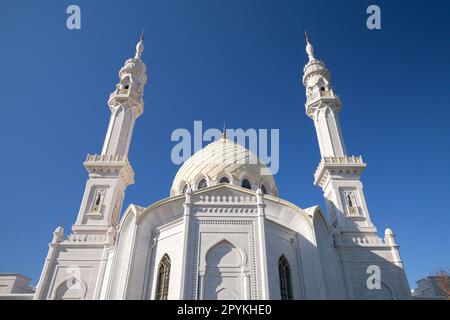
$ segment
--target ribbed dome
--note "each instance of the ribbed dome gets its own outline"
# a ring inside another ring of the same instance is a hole
[[[219,184],[221,180],[236,185],[241,186],[249,181],[251,189],[255,190],[260,187],[269,194],[277,196],[278,192],[275,181],[269,169],[261,163],[257,157],[247,149],[240,145],[223,137],[198,151],[183,164],[177,173],[174,179],[171,190],[171,195],[178,195],[183,193],[185,186],[189,184],[194,191],[200,189],[199,184],[210,186]]]

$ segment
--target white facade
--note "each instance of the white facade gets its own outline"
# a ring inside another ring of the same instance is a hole
[[[315,175],[315,185],[322,187],[331,221],[327,220],[319,206],[303,209],[279,197],[274,176],[261,174],[268,169],[248,150],[223,137],[193,155],[180,169],[175,178],[168,197],[145,208],[131,204],[120,218],[126,187],[133,182],[134,173],[127,158],[135,120],[143,113],[143,92],[146,81],[146,68],[141,58],[145,43],[141,37],[134,58],[127,60],[119,75],[120,81],[108,102],[112,114],[101,155],[89,155],[84,163],[89,175],[77,220],[66,237],[61,226],[55,230],[34,299],[375,299],[410,299],[410,292],[394,235],[389,228],[381,239],[370,219],[360,177],[365,165],[361,157],[347,155],[339,123],[340,101],[331,88],[330,75],[323,62],[316,59],[308,39],[307,50],[309,61],[304,70],[303,82],[306,88],[306,110],[316,127],[322,158]],[[366,283],[370,275],[366,272],[371,265],[379,266],[381,279],[379,288],[369,289]]]

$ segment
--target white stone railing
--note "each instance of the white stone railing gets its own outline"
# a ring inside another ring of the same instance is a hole
[[[249,196],[239,196],[233,195],[235,196],[216,195],[218,196],[212,195],[200,195],[197,202],[195,203],[212,204],[246,204],[255,205],[256,203],[256,198],[257,197],[248,195]]]
[[[384,238],[376,237],[367,237],[361,236],[363,237],[352,237],[352,243],[358,245],[382,245],[387,244],[387,242]]]
[[[341,157],[324,157],[322,158],[322,162],[325,164],[363,164],[363,160],[361,156],[345,156]]]
[[[82,242],[95,243],[104,243],[106,239],[106,234],[91,234],[93,235],[87,234],[71,234],[66,237],[64,243],[78,243]]]
[[[328,98],[338,98],[338,96],[334,95],[335,94],[331,91],[320,91],[315,93],[308,95],[307,98],[307,103],[309,103],[317,100],[323,97]]]
[[[341,157],[322,157],[321,161],[314,174],[314,175],[316,181],[326,165],[347,165],[349,166],[354,165],[365,166],[365,165],[361,156],[345,156]]]
[[[104,161],[111,162],[120,162],[127,161],[127,157],[123,155],[103,155],[105,154],[99,155],[98,154],[92,155],[88,154],[86,160],[86,161],[91,162],[106,162]]]

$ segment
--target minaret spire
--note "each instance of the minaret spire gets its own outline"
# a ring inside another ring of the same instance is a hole
[[[307,115],[313,119],[316,128],[320,150],[322,157],[333,156],[344,156],[346,153],[344,141],[339,122],[339,114],[341,106],[340,98],[334,92],[331,82],[331,74],[322,61],[318,60],[314,57],[314,50],[307,33],[305,31],[306,41],[306,50],[309,60],[304,68],[303,81],[306,91],[307,100],[305,105]]]
[[[222,138],[225,139],[226,139],[226,125],[225,121],[223,125]]]
[[[323,62],[314,58],[314,51],[306,32],[306,50],[309,60],[304,68],[303,81],[306,91],[306,113],[313,120],[321,153],[321,161],[315,175],[315,184],[323,189],[328,209],[334,225],[340,231],[354,233],[363,230],[370,233],[374,233],[376,229],[372,225],[363,192],[360,177],[366,165],[360,156],[348,156],[340,126],[339,115],[341,104],[340,98],[335,93],[331,84],[331,74]]]
[[[140,59],[143,51],[144,51],[144,30],[145,32],[144,28],[140,36],[140,40],[136,46],[136,52],[135,57],[136,59]]]
[[[126,190],[129,185],[134,183],[134,172],[128,158],[128,152],[136,119],[143,113],[144,102],[143,101],[144,87],[147,81],[145,64],[140,58],[144,48],[142,35],[140,40],[136,47],[136,56],[126,60],[119,72],[119,80],[114,90],[109,97],[108,104],[111,114],[103,148],[101,154],[89,155],[83,163],[89,174],[77,219],[67,240],[63,240],[64,232],[63,227],[58,227],[55,232],[36,294],[34,299],[52,299],[58,296],[61,280],[61,271],[54,265],[65,267],[77,266],[77,283],[87,283],[83,297],[90,299],[100,299],[102,282],[105,278],[106,260],[105,249],[111,247],[115,241],[116,229],[121,213]]]
[[[111,112],[109,124],[102,151],[100,155],[89,155],[84,163],[89,174],[89,178],[77,221],[72,230],[83,233],[86,229],[104,232],[110,227],[117,224],[127,186],[134,183],[134,172],[128,160],[128,154],[136,119],[143,113],[144,103],[143,99],[144,87],[147,81],[145,64],[141,59],[141,55],[144,49],[144,35],[142,34],[136,48],[136,56],[126,60],[119,72],[119,80],[114,91],[110,94],[108,105]]]
[[[119,72],[119,80],[114,91],[110,95],[108,102],[111,112],[111,118],[110,123],[101,154],[114,155],[127,155],[130,144],[135,121],[144,112],[144,103],[143,99],[144,91],[144,87],[147,81],[146,70],[146,66],[141,57],[144,47],[144,33],[142,33],[139,41],[136,47],[136,53],[134,57],[127,60]]]
[[[305,36],[307,45],[306,46],[306,51],[308,55],[309,61],[310,62],[316,60],[314,56],[314,49],[312,45],[307,31],[305,31]]]

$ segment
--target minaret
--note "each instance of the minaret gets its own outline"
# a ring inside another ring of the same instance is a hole
[[[316,171],[314,184],[321,187],[323,191],[328,211],[331,218],[335,233],[341,234],[367,232],[376,235],[376,230],[371,221],[363,191],[363,187],[360,177],[366,165],[360,156],[348,156],[340,126],[339,115],[341,108],[341,100],[335,93],[330,82],[331,74],[323,62],[315,58],[313,47],[308,36],[306,34],[306,50],[309,60],[304,68],[303,83],[306,89],[306,114],[313,120],[315,127],[321,154],[321,161]]]
[[[64,238],[64,229],[60,226],[55,230],[53,240],[50,244],[48,253],[34,299],[64,299],[76,297],[83,299],[99,299],[102,295],[107,265],[112,262],[114,244],[116,240],[117,232],[116,228],[121,210],[126,188],[134,182],[134,172],[127,158],[134,126],[136,120],[143,112],[144,103],[142,98],[146,81],[146,67],[141,58],[144,47],[144,39],[143,34],[136,48],[136,53],[134,57],[127,60],[119,72],[119,82],[109,98],[108,103],[111,114],[108,129],[101,154],[97,155],[88,155],[84,165],[89,174],[77,219],[72,228],[73,232]]]
[[[72,229],[76,233],[88,231],[93,232],[97,231],[106,232],[109,228],[117,224],[122,206],[125,191],[127,186],[134,183],[134,173],[127,156],[136,119],[143,113],[144,104],[143,99],[144,87],[147,81],[145,63],[140,59],[144,49],[144,36],[143,33],[136,47],[135,56],[127,60],[119,72],[119,82],[109,98],[108,103],[111,115],[109,124],[102,151],[100,155],[88,155],[84,165],[90,175],[86,185],[84,195],[76,222]]]

